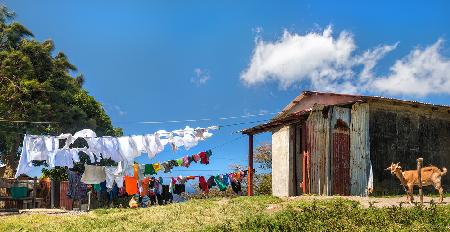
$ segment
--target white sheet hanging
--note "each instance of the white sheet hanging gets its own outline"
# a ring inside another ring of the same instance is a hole
[[[113,137],[103,137],[102,139],[103,149],[102,153],[104,156],[103,155],[104,159],[106,153],[106,157],[110,158],[114,161],[116,162],[120,162],[124,160],[124,158],[121,153],[120,151],[119,142],[117,138]]]
[[[121,155],[130,163],[134,161],[134,158],[138,157],[140,154],[139,149],[138,151],[137,147],[132,138],[127,136],[123,136],[118,138],[118,142]]]
[[[29,158],[28,153],[28,145],[30,137],[31,136],[25,135],[24,138],[20,157],[18,166],[16,171],[15,178],[17,178],[20,174],[24,174],[29,172],[31,169],[31,165],[29,165],[29,163],[31,164],[31,160],[27,159]]]
[[[134,136],[130,136],[134,143],[138,152],[141,153],[141,152],[145,152],[146,150],[144,143],[144,137],[141,135],[132,135]]]
[[[103,166],[85,165],[85,169],[80,181],[86,184],[99,184],[104,181],[106,180],[106,176],[105,167]]]
[[[114,182],[116,182],[118,188],[122,188],[123,186],[123,182],[124,176],[122,172],[118,170],[122,169],[120,165],[116,167],[115,166],[105,167],[106,179],[106,186],[109,190],[110,189],[113,187]]]
[[[73,168],[73,154],[74,152],[78,152],[77,150],[67,149],[62,149],[60,150],[56,150],[49,154],[48,160],[47,162],[49,166],[49,167],[53,168],[58,166],[59,167],[64,167]]]
[[[161,142],[159,136],[159,135],[152,134],[148,134],[143,137],[144,145],[149,158],[152,158],[156,156],[156,154],[157,154],[163,151],[164,147]]]

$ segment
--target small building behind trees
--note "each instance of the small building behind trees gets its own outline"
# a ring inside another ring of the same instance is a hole
[[[272,191],[274,196],[292,196],[304,194],[367,196],[369,187],[376,194],[398,194],[403,192],[398,180],[385,170],[392,162],[399,162],[404,170],[416,168],[416,159],[423,156],[425,165],[432,164],[440,168],[450,166],[450,107],[438,105],[380,97],[305,91],[285,107],[282,112],[268,122],[242,131],[243,134],[254,135],[265,132],[272,132]],[[444,188],[450,185],[450,178],[442,178]]]

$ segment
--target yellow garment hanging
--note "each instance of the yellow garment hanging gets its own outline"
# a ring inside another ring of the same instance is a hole
[[[153,167],[156,173],[157,172],[162,169],[161,168],[161,167],[160,163],[155,163],[154,162]]]

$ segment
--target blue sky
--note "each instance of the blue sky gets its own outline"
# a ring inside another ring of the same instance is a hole
[[[124,129],[125,134],[143,134],[162,129],[170,130],[191,126],[227,125],[241,122],[268,119],[271,115],[258,117],[198,123],[169,123],[153,125],[136,123],[140,121],[159,121],[226,117],[279,111],[303,90],[320,90],[390,96],[405,99],[412,99],[440,104],[450,104],[450,45],[448,41],[450,34],[450,3],[446,1],[378,1],[370,3],[341,1],[337,4],[331,1],[188,1],[14,1],[1,1],[17,14],[16,19],[32,31],[38,40],[53,39],[58,51],[63,51],[86,78],[85,88],[103,104],[116,126]],[[248,140],[244,137],[215,150],[210,166],[195,165],[186,170],[219,170],[210,172],[190,171],[175,171],[173,175],[205,175],[226,172],[230,163],[246,163]],[[188,151],[180,150],[175,154],[168,149],[153,160],[162,161],[201,151],[238,138],[237,130],[254,125],[250,124],[226,127],[214,132],[215,136]],[[256,136],[256,144],[270,140],[270,134]],[[149,162],[145,157],[140,162]]]

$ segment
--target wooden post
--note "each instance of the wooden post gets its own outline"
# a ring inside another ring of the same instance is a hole
[[[55,187],[55,181],[51,179],[50,186],[50,190],[51,194],[50,192],[51,198],[50,196],[51,205],[51,209],[56,208],[55,200],[56,196],[55,189],[56,185]]]
[[[88,193],[88,202],[87,211],[90,211],[91,207],[91,201],[92,191],[91,189]],[[79,205],[81,211],[81,201],[80,203],[80,207]]]
[[[35,208],[36,204],[36,195],[37,195],[36,191],[37,191],[36,187],[37,181],[37,177],[34,177],[33,182],[32,198],[32,208]]]
[[[421,204],[423,205],[423,197],[422,184],[421,171],[423,163],[423,158],[418,158],[417,161],[418,180],[419,184],[418,182],[419,190],[419,196]]]
[[[253,155],[254,157],[253,150],[253,134],[249,134],[249,144],[248,163],[248,179],[247,183],[248,191],[247,189],[248,195],[249,196],[253,196]]]

